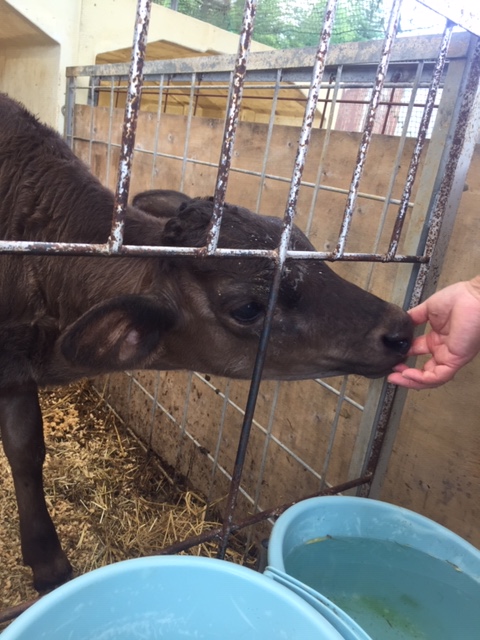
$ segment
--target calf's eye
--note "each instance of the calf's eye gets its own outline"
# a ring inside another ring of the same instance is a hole
[[[264,310],[263,306],[255,302],[250,302],[230,312],[231,317],[236,321],[242,324],[251,324],[255,322],[262,315]]]

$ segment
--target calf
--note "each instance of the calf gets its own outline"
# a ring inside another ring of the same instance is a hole
[[[42,482],[42,469],[45,452],[37,391],[40,385],[61,385],[86,376],[126,369],[193,369],[224,376],[247,378],[251,375],[272,278],[272,261],[267,259],[151,257],[46,256],[0,255],[0,423],[3,445],[12,470],[18,504],[23,559],[33,570],[35,588],[42,590],[67,580],[72,568],[63,551],[45,503]],[[377,298],[338,277],[321,261],[286,261],[264,371],[265,378],[288,380],[351,373],[372,377],[384,375],[405,358],[412,336],[411,322],[402,310]],[[100,184],[57,134],[5,95],[0,95],[0,239],[16,240],[97,243],[105,242],[109,235],[114,195]],[[135,205],[127,208],[125,239],[126,245],[204,246],[213,210],[210,199],[193,199],[175,192],[148,192],[136,197]],[[281,219],[260,216],[240,207],[226,205],[219,246],[234,248],[275,248],[282,229]],[[308,251],[314,248],[300,230],[294,228],[291,248]]]

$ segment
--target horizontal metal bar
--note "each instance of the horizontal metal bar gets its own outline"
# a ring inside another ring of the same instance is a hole
[[[203,97],[221,97],[227,94],[229,87],[228,81],[223,82],[219,81],[215,84],[201,82],[192,85],[185,81],[180,82],[175,80],[173,84],[169,84],[163,91],[170,97],[177,94],[184,95],[192,89],[201,93]],[[323,90],[332,89],[335,83],[339,89],[368,89],[372,88],[372,82],[351,80],[343,81],[323,81],[320,86]],[[310,82],[304,81],[294,83],[282,81],[279,86],[279,92],[306,90],[310,89]],[[100,93],[109,93],[113,90],[114,94],[125,94],[128,87],[124,84],[111,87],[110,77],[107,84],[95,86],[95,92]],[[276,86],[274,82],[267,81],[260,83],[249,82],[245,84],[244,91],[273,91]],[[398,82],[392,81],[383,83],[384,89],[411,89],[415,80],[412,75],[412,81],[408,82],[403,80]],[[152,84],[144,83],[142,91],[143,95],[158,94],[158,84]],[[418,88],[429,89],[431,82],[431,72],[424,80],[414,84]],[[306,101],[306,96],[295,98],[288,96],[283,99]],[[257,99],[271,99],[271,95],[259,95]],[[384,104],[396,104],[401,105],[407,103],[397,102],[393,103],[385,99]],[[88,91],[89,87],[80,87],[79,89]],[[355,103],[361,103],[361,100],[350,100]],[[320,97],[318,101],[323,102],[324,98]],[[248,96],[251,100],[254,96]],[[216,91],[223,93],[212,93]]]
[[[223,531],[223,527],[216,527],[205,532],[197,536],[192,537],[169,546],[147,555],[165,555],[176,554],[180,552],[202,543],[214,540],[219,540]],[[234,533],[263,521],[273,518],[279,517],[284,511],[298,502],[300,500],[296,500],[279,506],[256,513],[237,523],[233,522],[230,527],[230,532]],[[364,476],[309,495],[302,499],[307,499],[315,497],[339,494],[362,485],[369,483],[371,479],[371,473]]]
[[[190,537],[159,550],[153,551],[146,555],[170,555],[177,554],[198,545],[214,540],[218,541],[224,529],[220,526],[208,530],[199,535]],[[274,517],[280,516],[285,510],[298,502],[298,500],[296,500],[271,509],[265,510],[252,515],[240,522],[231,524],[231,532],[234,533],[243,529]],[[371,475],[366,475],[307,496],[305,498],[333,495],[345,492],[353,488],[369,483],[371,479]],[[37,598],[6,609],[0,612],[0,623],[9,622],[17,617],[31,606],[41,599]]]
[[[278,262],[278,250],[242,249],[217,248],[212,254],[206,254],[205,247],[140,246],[130,245],[123,245],[118,252],[113,252],[108,244],[14,241],[0,241],[0,254],[30,254],[34,255],[83,256],[115,257],[128,256],[144,257],[179,256],[189,256],[205,258],[222,257],[247,258],[268,258]],[[405,255],[397,255],[390,259],[381,253],[372,254],[360,252],[356,253],[352,252],[342,254],[342,260],[348,261],[371,262],[420,263],[425,263],[429,259],[423,256]],[[301,251],[287,250],[286,258],[301,260],[311,260],[334,261],[338,259],[333,252]]]
[[[165,74],[216,72],[229,72],[235,67],[236,55],[207,56],[167,60],[145,61],[144,75]],[[310,68],[317,52],[315,47],[286,50],[274,50],[266,52],[252,52],[249,59],[249,71],[277,68]],[[327,66],[347,63],[349,60],[358,64],[378,64],[383,45],[383,40],[356,43],[345,43],[331,46],[327,59]],[[442,36],[433,35],[431,36],[397,38],[392,51],[391,62],[403,62],[422,59],[436,59]],[[85,76],[120,75],[128,77],[129,63],[115,63],[111,64],[66,67],[66,76]],[[462,58],[467,55],[469,39],[468,34],[454,34],[448,54],[448,58]]]
[[[424,67],[419,87],[429,86],[433,68],[433,63],[416,60],[411,62],[391,63],[387,71],[384,86],[389,87],[410,87],[416,78],[416,70],[419,62],[423,62]],[[329,80],[322,82],[321,86],[330,87],[336,79],[339,67],[346,69],[342,75],[342,88],[370,86],[375,76],[375,67],[371,65],[355,65],[347,63],[325,67],[325,76]],[[282,87],[291,89],[300,88],[309,88],[311,68],[282,69]],[[260,71],[251,71],[247,69],[245,88],[273,87],[277,68]],[[147,75],[144,87],[158,88],[158,85],[148,83],[158,83],[166,76],[177,87],[183,83],[188,84],[189,74],[182,73],[176,74],[160,74],[156,73]],[[213,72],[201,73],[202,86],[206,85],[211,88],[215,88],[215,83],[222,88],[229,84],[230,77],[228,72]],[[106,74],[107,75],[94,76],[99,82],[113,79],[120,83],[117,88],[123,89],[128,78],[124,75]],[[79,86],[79,92],[89,88]],[[102,90],[101,84],[95,89]]]

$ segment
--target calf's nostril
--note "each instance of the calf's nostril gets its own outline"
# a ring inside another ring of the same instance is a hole
[[[389,335],[384,335],[382,339],[385,346],[389,349],[401,355],[406,355],[410,348],[411,344],[411,340],[409,337],[405,337],[405,335],[395,334]]]

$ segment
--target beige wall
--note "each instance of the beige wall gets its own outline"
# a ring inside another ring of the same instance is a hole
[[[55,0],[1,0],[0,5],[0,43],[2,63],[0,77],[0,90],[4,91],[22,102],[42,119],[53,126],[60,127],[62,122],[61,107],[64,102],[65,80],[64,68],[75,61],[78,47],[78,26],[80,18],[81,1],[77,0],[59,3]]]
[[[0,90],[21,101],[44,121],[62,131],[63,125],[61,110],[65,100],[65,70],[67,66],[87,65],[94,64],[98,55],[108,51],[131,47],[135,22],[136,0],[0,0]],[[201,53],[208,51],[223,53],[234,53],[238,46],[238,36],[157,5],[152,5],[148,42],[165,41]],[[252,49],[269,49],[262,45],[254,44]]]
[[[381,498],[425,514],[480,546],[480,426],[480,358],[463,370],[451,384],[431,392],[410,392]],[[113,375],[107,396],[116,409],[147,442],[151,442],[166,463],[188,478],[195,489],[221,500],[229,489],[225,477],[217,473],[211,486],[213,468],[208,454],[214,452],[224,405],[222,395],[227,381],[213,377],[208,385],[195,377],[188,393],[188,373],[138,373],[138,385],[124,374]],[[320,474],[329,441],[330,423],[337,410],[335,397],[312,381],[283,383],[271,433]],[[303,465],[274,442],[267,443],[264,433],[254,425],[243,487],[253,493],[258,490],[260,505],[265,509],[318,491],[319,483]],[[440,286],[480,273],[480,147],[476,149],[442,275]],[[139,120],[132,178],[132,193],[151,187],[179,188],[183,162],[165,157],[157,160],[152,172],[152,146],[156,136],[156,114],[142,113]],[[187,156],[214,163],[214,167],[188,164],[183,189],[191,195],[211,194],[215,181],[217,156],[223,128],[222,120],[193,118]],[[326,479],[333,485],[347,480],[362,414],[354,405],[342,405]],[[338,188],[348,186],[361,134],[333,132],[323,167],[328,184]],[[374,135],[361,188],[363,192],[384,193],[391,175],[399,138]],[[333,193],[320,194],[312,234],[313,241],[319,250],[331,248],[337,237],[344,196]],[[260,170],[268,126],[243,122],[239,124],[233,168]],[[299,131],[295,127],[275,126],[269,149],[266,172],[289,177]],[[76,152],[92,165],[93,172],[104,180],[107,174],[107,152],[104,144],[109,126],[109,109],[97,108],[93,122],[96,140],[91,148],[87,142],[76,142]],[[381,213],[381,203],[360,199],[349,240],[352,250],[370,250]],[[158,137],[158,151],[182,158],[187,123],[184,116],[162,114]],[[231,172],[227,199],[255,209],[259,178]],[[229,405],[220,448],[220,464],[231,470],[242,416]],[[376,264],[370,281],[375,293],[391,300],[394,277],[409,265]],[[266,180],[260,209],[265,213],[282,215],[289,185]],[[314,182],[325,132],[314,130],[304,178]],[[263,383],[255,418],[264,427],[268,424],[275,383]],[[364,286],[369,277],[371,265],[345,263],[334,266],[346,277]],[[369,381],[350,375],[347,393],[362,405]],[[76,135],[88,140],[91,120],[88,108],[77,108]],[[400,194],[415,140],[408,138],[394,196]],[[301,188],[297,222],[303,227],[308,216],[311,189]],[[248,383],[230,383],[230,399],[244,408]],[[141,388],[158,397],[172,419],[159,410],[152,412],[152,401]],[[118,142],[122,112],[116,109],[113,119],[114,142]],[[114,184],[118,155],[113,147],[109,175],[110,186]],[[266,452],[265,476],[259,480],[262,452]],[[339,389],[341,378],[326,381]],[[390,238],[388,221],[382,249]],[[182,436],[182,421],[192,438]],[[252,507],[241,499],[244,514]],[[184,409],[186,397],[190,400],[185,418]],[[394,206],[388,214],[394,217],[398,210]]]
[[[427,515],[464,536],[480,547],[480,356],[460,371],[452,382],[435,390],[417,392],[409,391],[405,408],[383,490],[380,497]],[[453,233],[440,279],[439,287],[470,278],[480,272],[480,147],[477,146],[468,175]]]

